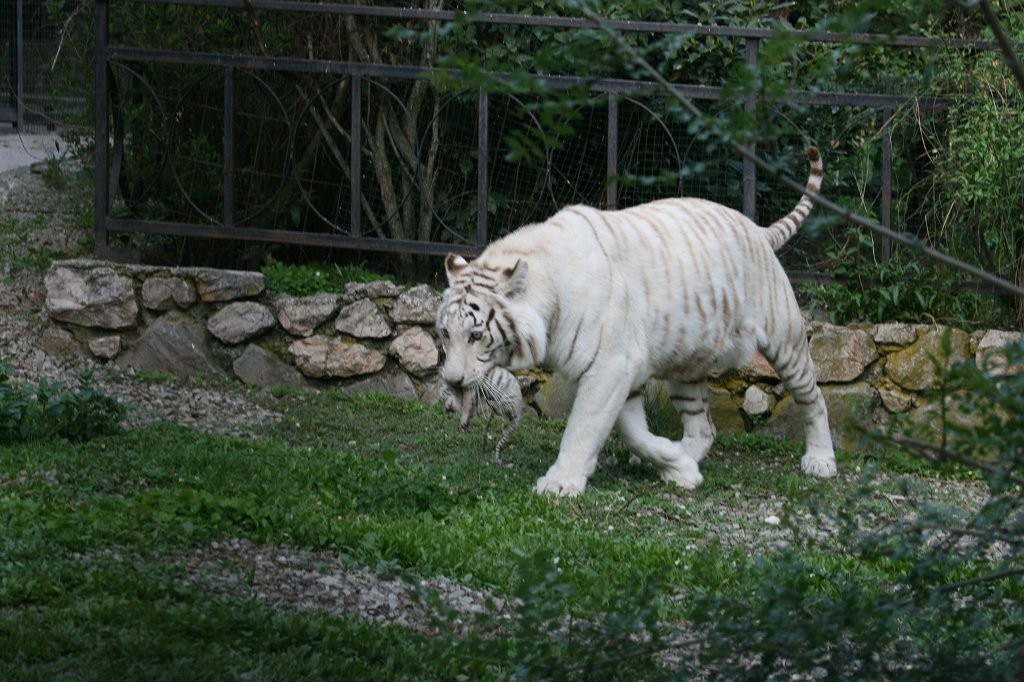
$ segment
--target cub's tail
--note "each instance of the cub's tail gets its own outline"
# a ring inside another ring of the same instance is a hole
[[[774,252],[778,250],[796,234],[809,213],[814,204],[807,193],[816,193],[820,191],[823,175],[823,166],[819,150],[813,146],[808,148],[808,158],[810,162],[810,172],[804,194],[794,209],[788,214],[765,229],[765,235]]]

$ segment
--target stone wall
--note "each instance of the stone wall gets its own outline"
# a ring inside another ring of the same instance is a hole
[[[80,351],[139,372],[159,371],[188,376],[234,377],[249,385],[339,386],[348,391],[380,391],[411,399],[436,401],[439,352],[432,325],[440,294],[426,285],[403,289],[390,282],[347,285],[344,293],[296,297],[268,293],[261,273],[207,269],[134,266],[87,260],[54,262],[45,278],[47,311],[54,324],[43,339],[48,353]],[[933,357],[939,357],[943,335],[949,331],[953,363],[970,358],[982,363],[989,352],[1021,339],[1021,333],[990,330],[970,334],[941,326],[892,323],[846,328],[810,321],[809,341],[819,383],[828,403],[834,438],[840,447],[856,447],[861,425],[884,425],[895,414],[907,413],[913,420],[928,423],[936,411],[928,392],[937,385]],[[802,440],[802,427],[792,401],[763,357],[756,356],[748,367],[712,381],[712,404],[719,433],[754,430]],[[543,415],[563,416],[572,399],[572,387],[542,372],[532,371],[520,376],[528,402]]]

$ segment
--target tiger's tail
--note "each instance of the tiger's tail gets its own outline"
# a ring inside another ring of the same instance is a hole
[[[823,175],[823,165],[819,151],[816,147],[810,146],[807,153],[810,164],[810,173],[806,185],[805,192],[796,206],[791,212],[765,229],[765,234],[773,251],[777,251],[795,235],[803,223],[814,204],[808,194],[820,192]]]

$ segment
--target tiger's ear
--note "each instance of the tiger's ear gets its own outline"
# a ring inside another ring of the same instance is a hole
[[[458,255],[449,253],[446,258],[445,262],[445,266],[449,284],[453,283],[454,278],[468,266],[468,262],[462,257]]]
[[[528,268],[526,261],[519,259],[514,266],[505,269],[502,273],[506,280],[504,287],[504,292],[509,298],[513,298],[521,294],[525,291]]]

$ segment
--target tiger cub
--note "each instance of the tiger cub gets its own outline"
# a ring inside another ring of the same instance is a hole
[[[457,389],[443,381],[441,387],[441,401],[447,411],[460,413],[460,428],[465,430],[478,411],[481,398],[496,416],[507,418],[509,422],[495,447],[494,454],[496,459],[500,459],[500,453],[517,427],[522,416],[523,400],[521,389],[517,377],[506,369],[498,366],[492,366],[472,388]]]

